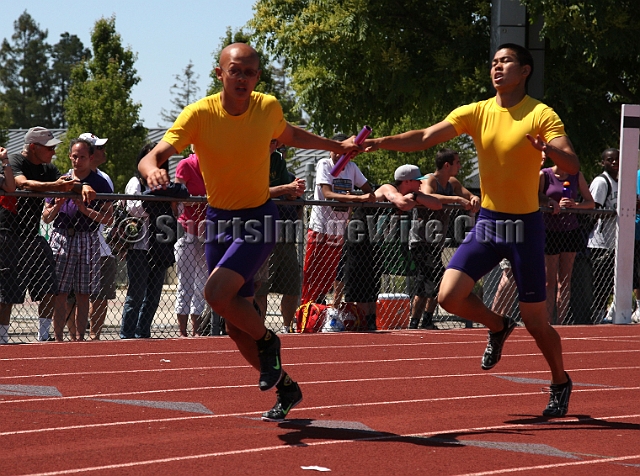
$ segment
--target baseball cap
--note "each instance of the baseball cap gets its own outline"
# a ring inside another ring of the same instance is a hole
[[[395,181],[414,180],[421,180],[427,177],[423,176],[418,167],[414,165],[405,164],[399,167],[395,170],[394,177]]]
[[[63,141],[55,138],[52,132],[47,129],[43,127],[38,126],[29,129],[25,136],[24,143],[29,144],[33,143],[42,145],[48,147],[54,146],[59,144]]]
[[[82,133],[78,138],[82,140],[85,140],[89,142],[94,146],[101,146],[105,144],[108,140],[108,138],[101,139],[91,133]]]

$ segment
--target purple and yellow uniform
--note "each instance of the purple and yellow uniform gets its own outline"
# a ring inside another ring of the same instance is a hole
[[[482,192],[482,207],[476,224],[447,267],[462,271],[476,281],[486,274],[505,257],[511,262],[521,302],[540,302],[546,299],[544,257],[544,227],[539,209],[538,192],[541,154],[531,144],[526,135],[541,136],[546,143],[565,134],[564,125],[553,109],[527,95],[517,105],[506,109],[498,105],[495,98],[459,107],[450,113],[445,120],[452,124],[458,134],[467,134],[472,137],[477,150],[480,181]],[[507,236],[516,229],[514,236]]]
[[[239,292],[239,296],[253,296],[253,275],[268,256],[275,243],[268,239],[269,231],[265,229],[266,216],[272,221],[278,218],[277,208],[269,198],[270,140],[283,134],[286,124],[281,107],[275,97],[253,91],[247,111],[238,116],[229,115],[223,107],[219,93],[202,99],[186,107],[162,139],[180,151],[194,143],[199,159],[208,199],[207,220],[208,225],[205,252],[210,273],[216,267],[224,267],[240,274],[245,278],[245,283]],[[238,226],[219,226],[225,221],[234,221]]]

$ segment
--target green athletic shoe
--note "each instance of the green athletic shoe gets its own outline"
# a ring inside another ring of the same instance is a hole
[[[291,409],[298,405],[302,400],[302,393],[298,384],[294,383],[295,388],[291,391],[276,391],[277,400],[273,408],[262,415],[262,421],[271,421],[276,422],[283,421],[286,417]]]

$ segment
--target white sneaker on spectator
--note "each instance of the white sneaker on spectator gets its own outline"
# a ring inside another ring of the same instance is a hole
[[[613,322],[613,318],[615,314],[615,312],[613,306],[612,306],[610,307],[609,307],[603,319],[602,318],[602,323],[611,323]]]
[[[631,317],[631,321],[635,323],[640,323],[640,307],[639,307],[632,313]]]
[[[290,330],[288,326],[282,326],[281,331],[281,333],[290,333]]]

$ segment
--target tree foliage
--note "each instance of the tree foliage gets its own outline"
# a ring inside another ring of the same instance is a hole
[[[173,124],[180,113],[185,107],[200,98],[198,93],[200,89],[197,83],[199,76],[193,70],[193,64],[191,60],[185,68],[182,75],[175,75],[174,78],[177,81],[170,87],[170,92],[172,96],[171,102],[174,107],[168,111],[162,107],[160,115],[163,121],[169,124]]]
[[[371,125],[376,135],[423,127],[443,119],[448,111],[462,104],[490,97],[493,93],[489,82],[490,4],[487,0],[408,0],[401,2],[394,0],[258,0],[250,27],[255,31],[255,41],[284,65],[291,77],[300,107],[308,113],[313,130],[330,136],[335,131],[356,132],[364,124]],[[559,112],[589,178],[599,168],[599,154],[605,147],[618,145],[621,103],[639,103],[640,59],[640,4],[637,0],[520,0],[529,8],[529,18],[544,17],[542,34],[546,40],[545,78],[545,102]],[[367,166],[388,172],[401,161],[429,164],[434,153],[427,152],[413,156],[378,152],[376,156],[358,158]],[[464,150],[465,144],[453,142],[452,147]]]
[[[53,126],[51,114],[47,109],[46,105],[50,97],[51,83],[46,66],[48,62],[50,47],[46,41],[48,34],[46,30],[42,30],[32,17],[25,11],[14,23],[14,31],[11,44],[5,37],[0,48],[0,82],[3,90],[0,97],[2,101],[9,109],[11,113],[11,127],[27,128],[38,124],[49,128]]]
[[[85,48],[77,36],[64,32],[59,42],[52,46],[47,42],[48,31],[42,29],[26,11],[14,23],[14,31],[11,44],[5,37],[0,48],[0,105],[8,115],[8,127],[21,128],[29,128],[37,125],[53,128],[61,128],[66,126],[63,111],[63,103],[66,98],[70,80],[71,68],[81,60],[90,56],[89,50]]]
[[[567,2],[563,0],[522,0],[532,15],[543,15],[544,25],[541,33],[547,41],[545,72],[545,99],[561,116],[583,165],[583,172],[589,178],[601,172],[600,154],[606,147],[619,147],[621,106],[625,103],[640,104],[640,2],[633,0],[589,0],[577,2]]]
[[[64,104],[66,117],[69,124],[68,132],[65,140],[58,149],[66,152],[70,139],[84,132],[91,132],[100,137],[108,137],[107,150],[108,160],[101,168],[112,177],[116,192],[123,192],[126,183],[134,173],[136,165],[136,157],[145,140],[147,132],[139,120],[140,103],[134,103],[131,97],[131,90],[140,81],[134,66],[136,55],[128,48],[123,48],[120,36],[115,29],[115,16],[107,19],[103,18],[96,22],[91,35],[93,56],[90,60],[86,60],[73,68],[71,85],[68,97]],[[69,163],[65,153],[58,154],[61,170],[65,170]]]
[[[254,29],[256,42],[282,63],[291,76],[299,107],[309,114],[311,127],[316,132],[329,137],[338,131],[354,134],[365,124],[371,125],[377,136],[423,127],[443,119],[448,111],[462,104],[491,95],[488,74],[490,19],[489,3],[482,0],[452,0],[447,2],[416,0],[398,1],[382,0],[312,1],[308,0],[259,0],[255,7],[256,14],[249,24]],[[418,164],[424,172],[434,169],[435,150],[411,154],[382,151],[358,157],[357,162],[369,179],[380,183],[391,180],[395,167],[407,162]],[[447,145],[461,151],[463,162],[468,149],[464,138]]]
[[[64,113],[64,103],[67,99],[71,82],[71,72],[73,67],[82,61],[91,59],[91,53],[89,49],[84,46],[78,37],[65,32],[61,36],[60,40],[57,44],[53,46],[51,51],[52,65],[51,71],[53,87],[53,92],[52,97],[53,101],[51,106],[52,110],[53,121],[56,127],[67,127],[67,122]]]
[[[250,22],[259,45],[264,45],[292,74],[292,84],[305,111],[309,113],[314,130],[329,135],[338,130],[356,130],[364,124],[394,123],[408,116],[430,115],[435,109],[446,110],[488,94],[487,65],[489,42],[489,3],[481,0],[452,0],[447,2],[418,0],[397,1],[383,0],[312,1],[308,0],[259,0],[255,7],[256,14]]]

